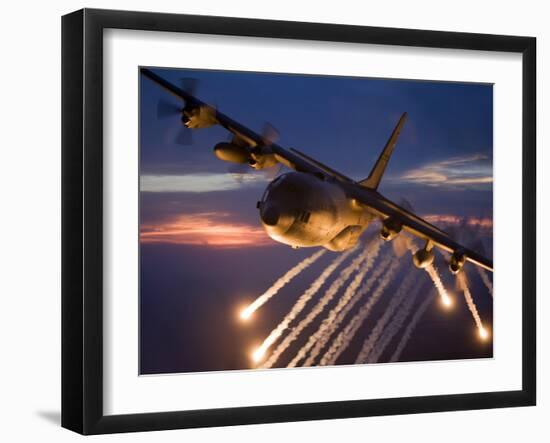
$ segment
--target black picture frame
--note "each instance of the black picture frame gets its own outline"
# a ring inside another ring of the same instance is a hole
[[[524,37],[415,30],[221,17],[84,9],[62,17],[62,426],[83,434],[94,434],[308,420],[536,405],[536,397],[536,38]],[[104,415],[103,408],[102,276],[103,262],[103,146],[103,30],[109,28],[308,40],[509,52],[522,54],[523,79],[522,115],[523,193],[522,328],[522,390],[493,392],[299,404],[290,404],[122,415]]]

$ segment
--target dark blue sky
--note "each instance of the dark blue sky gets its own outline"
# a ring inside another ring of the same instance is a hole
[[[216,143],[227,140],[227,132],[219,127],[194,131],[193,145],[176,145],[174,138],[179,128],[178,117],[157,121],[156,106],[159,98],[178,103],[151,81],[142,77],[140,83],[140,150],[142,256],[141,297],[142,306],[141,343],[142,373],[248,368],[245,350],[249,342],[263,338],[291,306],[301,283],[299,278],[293,291],[280,295],[287,303],[278,308],[265,306],[264,321],[245,331],[231,320],[237,305],[253,300],[287,269],[313,251],[296,251],[273,242],[261,230],[255,205],[270,178],[259,171],[243,176],[231,174],[230,165],[217,159],[211,150]],[[492,85],[435,82],[166,69],[155,69],[158,74],[175,83],[188,76],[198,80],[197,96],[243,124],[259,132],[266,121],[280,132],[279,144],[284,147],[295,147],[355,179],[365,178],[401,114],[406,111],[409,116],[379,190],[396,201],[406,198],[420,215],[433,217],[453,216],[483,219],[489,228],[484,230],[487,252],[491,253],[492,189]],[[464,339],[452,336],[448,345],[419,346],[407,359],[414,360],[475,356],[477,351],[486,356],[487,348],[464,346]],[[485,302],[485,315],[492,320],[492,303]],[[215,317],[219,326],[213,330],[207,327]]]

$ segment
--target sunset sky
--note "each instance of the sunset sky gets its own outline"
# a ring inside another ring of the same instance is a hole
[[[274,175],[253,171],[245,175],[213,156],[213,145],[227,139],[227,132],[219,127],[193,131],[192,145],[182,146],[174,142],[180,125],[178,116],[158,121],[155,108],[159,98],[178,103],[150,80],[140,77],[140,160],[141,322],[141,369],[143,373],[158,373],[248,368],[247,350],[275,325],[306,281],[307,273],[273,306],[267,306],[260,319],[246,330],[233,319],[237,307],[251,301],[291,266],[314,251],[293,250],[270,239],[263,231],[255,204]],[[284,147],[295,147],[355,179],[365,178],[401,114],[406,111],[408,117],[379,190],[387,197],[397,202],[406,199],[417,213],[437,225],[459,228],[465,224],[482,230],[487,255],[492,254],[492,85],[434,82],[164,69],[155,69],[156,73],[177,84],[185,77],[198,79],[197,96],[258,133],[267,121],[280,132],[279,144]],[[447,343],[412,344],[408,360],[459,358],[490,355],[491,347],[467,346],[468,327],[463,335],[444,327],[449,335]],[[492,302],[483,294],[480,310],[492,323]],[[469,324],[468,310],[457,312],[455,321]],[[424,334],[434,330],[440,322],[435,316]]]

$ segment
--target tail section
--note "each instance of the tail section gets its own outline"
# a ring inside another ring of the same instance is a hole
[[[367,178],[358,182],[362,186],[371,189],[376,190],[378,187],[390,158],[392,154],[398,138],[407,117],[407,112],[403,113],[379,157]]]

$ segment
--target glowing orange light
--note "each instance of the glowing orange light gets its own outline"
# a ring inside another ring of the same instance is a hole
[[[480,327],[479,330],[479,335],[482,340],[486,340],[489,336],[489,334],[487,330],[484,327]]]
[[[453,305],[453,300],[451,297],[447,296],[441,298],[442,303],[445,308],[450,309]]]
[[[249,319],[251,316],[253,312],[249,307],[242,310],[241,311],[239,315],[241,319],[241,320],[245,321]]]
[[[253,361],[257,363],[258,362],[262,359],[265,353],[265,350],[261,347],[257,349],[256,349],[252,355],[252,357]]]

